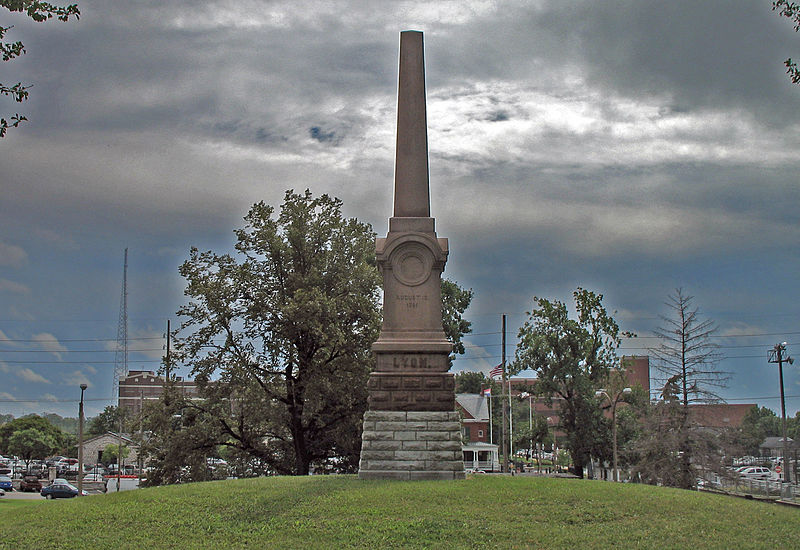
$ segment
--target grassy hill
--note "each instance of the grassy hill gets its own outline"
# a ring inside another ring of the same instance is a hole
[[[68,500],[38,501],[19,507],[0,499],[0,548],[137,548],[378,548],[601,548],[605,550],[620,548],[776,548],[797,547],[800,510],[776,505],[709,494],[637,485],[592,481],[523,477],[477,476],[457,482],[364,482],[350,476],[260,478],[170,486]]]

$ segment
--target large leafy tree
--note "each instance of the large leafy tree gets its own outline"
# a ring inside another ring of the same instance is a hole
[[[449,357],[449,363],[451,367],[456,354],[465,354],[465,348],[461,338],[471,331],[471,323],[463,318],[463,314],[469,306],[474,294],[472,289],[463,289],[455,282],[445,278],[441,282],[443,329],[447,337],[453,344],[453,352]]]
[[[103,411],[96,416],[89,419],[86,429],[87,435],[101,435],[110,432],[130,432],[134,430],[134,419],[127,409],[111,405],[105,407]]]
[[[464,371],[455,374],[455,393],[462,393],[479,394],[486,386],[487,388],[488,380],[483,372],[476,372]]]
[[[9,454],[19,456],[26,464],[26,472],[32,459],[43,459],[56,451],[61,447],[61,443],[53,432],[30,427],[12,433],[8,440],[7,450]]]
[[[341,216],[341,201],[326,195],[316,198],[308,191],[300,195],[288,190],[279,214],[263,202],[253,206],[245,218],[245,227],[237,231],[236,256],[193,250],[179,271],[186,278],[188,302],[178,313],[185,318],[178,332],[177,353],[190,366],[205,399],[186,402],[181,408],[194,411],[193,429],[181,425],[183,448],[195,450],[194,457],[218,444],[241,463],[251,462],[242,469],[287,474],[307,474],[313,464],[326,465],[340,471],[353,471],[359,460],[361,422],[367,403],[366,383],[373,361],[370,349],[380,329],[380,277],[375,262],[374,233],[369,225]],[[443,283],[443,312],[445,333],[457,347],[470,325],[462,316],[473,294],[460,288],[454,283]]]
[[[142,418],[144,430],[147,436],[142,443],[142,452],[147,456],[148,474],[146,485],[154,486],[192,481],[205,481],[211,479],[211,472],[205,459],[214,453],[219,430],[206,408],[195,403],[176,388],[174,382],[171,380],[166,383],[164,391],[157,401],[146,404]]]
[[[669,315],[661,316],[662,324],[654,332],[660,341],[659,345],[649,350],[656,368],[662,375],[661,379],[665,384],[669,379],[678,384],[681,405],[686,409],[692,403],[703,403],[716,402],[722,400],[715,390],[726,387],[729,374],[717,368],[722,355],[717,344],[711,340],[718,328],[712,320],[703,318],[698,308],[693,305],[693,297],[683,293],[682,289],[678,288],[667,298],[666,305],[670,311]]]
[[[67,445],[69,437],[43,417],[36,415],[29,415],[15,419],[0,426],[0,453],[10,453],[9,447],[12,437],[15,433],[27,430],[33,430],[42,434],[43,437],[50,438],[55,442],[54,451],[63,449]]]
[[[791,20],[794,25],[794,30],[797,32],[800,28],[800,4],[786,0],[777,0],[773,2],[772,9],[777,12],[782,16]],[[800,84],[800,70],[792,59],[788,58],[783,62],[787,69],[786,72],[793,84]]]
[[[742,445],[748,454],[755,455],[759,453],[759,447],[766,437],[779,437],[781,434],[781,419],[770,408],[756,406],[750,409],[744,417],[742,423],[740,430],[740,438]]]
[[[36,0],[0,0],[0,6],[12,12],[22,12],[36,22],[46,22],[54,17],[61,21],[68,21],[72,15],[78,20],[81,14],[76,4],[65,6],[57,6],[49,3]],[[0,26],[0,53],[3,61],[9,61],[26,53],[25,45],[20,41],[9,43],[3,41],[13,26]],[[23,102],[28,98],[31,85],[24,85],[19,82],[13,85],[0,83],[0,95],[9,96],[17,102]],[[0,117],[0,138],[4,137],[9,127],[16,127],[23,121],[28,119],[24,116],[17,113],[8,120]]]
[[[374,260],[374,233],[369,225],[341,216],[341,201],[326,195],[314,198],[309,191],[299,194],[289,191],[277,216],[272,207],[262,202],[254,205],[245,218],[246,226],[236,231],[238,257],[194,250],[179,271],[186,278],[188,303],[178,313],[184,317],[176,347],[209,398],[218,427],[232,445],[249,450],[270,462],[278,473],[308,474],[312,461],[323,460],[348,450],[338,448],[342,431],[355,434],[366,404],[366,381],[371,365],[370,344],[376,339],[380,324],[379,290],[381,281]]]
[[[534,298],[535,308],[519,331],[519,340],[511,368],[512,374],[527,369],[536,371],[538,382],[535,390],[551,403],[554,397],[562,399],[560,428],[567,433],[566,445],[571,455],[574,473],[582,478],[584,467],[590,456],[603,456],[608,447],[608,426],[600,411],[595,392],[606,379],[610,369],[617,364],[616,351],[620,343],[618,325],[605,309],[602,303],[603,296],[579,287],[573,294],[577,318],[571,318],[567,306],[562,301]]]

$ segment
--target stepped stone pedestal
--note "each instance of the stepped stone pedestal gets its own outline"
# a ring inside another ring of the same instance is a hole
[[[441,276],[449,252],[447,239],[436,237],[434,218],[430,217],[423,51],[422,33],[407,30],[401,34],[398,97],[398,121],[395,178],[394,216],[390,218],[388,236],[376,240],[377,263],[384,279],[384,317],[380,336],[372,348],[376,358],[376,369],[368,378],[369,410],[365,414],[359,472],[360,479],[464,479],[460,419],[455,411],[454,376],[449,371],[448,356],[453,349],[442,328]]]
[[[440,479],[445,480],[464,479],[464,472],[459,414],[453,411],[368,411],[364,418],[364,428],[359,473],[360,479],[386,479],[409,480]]]

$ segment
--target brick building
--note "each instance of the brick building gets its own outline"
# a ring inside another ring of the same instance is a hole
[[[464,441],[489,442],[489,411],[488,398],[477,394],[457,394],[457,408],[462,414]],[[751,404],[721,404],[701,405],[690,405],[690,413],[695,424],[706,427],[720,428],[725,427],[739,427],[748,410],[757,405]],[[545,399],[535,397],[535,387],[537,382],[536,378],[510,378],[511,397],[523,401],[525,393],[531,396],[526,399],[533,414],[547,418],[551,426],[558,427],[562,402],[561,398],[553,397],[551,405],[547,404]],[[640,387],[650,396],[650,365],[649,356],[623,356],[620,361],[626,377],[628,385],[632,388]],[[498,393],[492,396],[492,409],[500,406],[502,396]],[[557,436],[563,435],[559,432]]]
[[[741,426],[742,422],[748,411],[757,406],[756,404],[689,404],[689,419],[691,423],[700,427],[709,428],[737,428]]]
[[[141,412],[143,404],[148,401],[158,400],[164,391],[165,379],[151,371],[129,371],[126,376],[119,381],[118,405],[133,415],[137,415]],[[175,386],[186,395],[192,397],[198,396],[198,389],[194,381],[189,380],[185,381],[180,377],[176,377]]]

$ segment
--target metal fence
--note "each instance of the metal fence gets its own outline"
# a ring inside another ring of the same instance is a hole
[[[740,495],[748,495],[754,498],[773,500],[781,500],[796,503],[800,503],[800,485],[793,483],[785,483],[780,481],[755,479],[739,478],[741,479],[719,479],[714,482],[705,484],[704,488],[720,490],[728,493]]]

